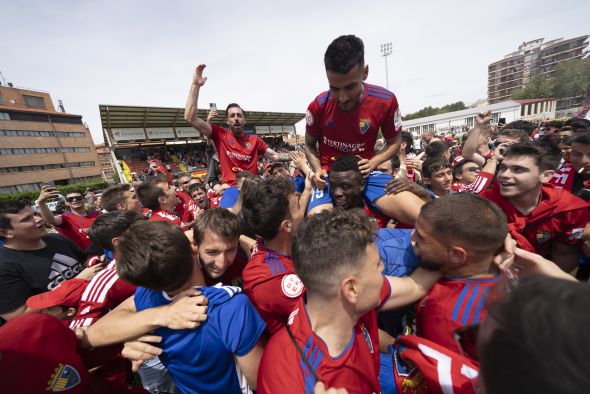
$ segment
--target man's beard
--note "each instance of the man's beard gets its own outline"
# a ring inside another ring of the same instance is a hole
[[[432,271],[438,271],[443,267],[442,263],[426,260],[420,260],[420,267],[424,268],[425,270]]]

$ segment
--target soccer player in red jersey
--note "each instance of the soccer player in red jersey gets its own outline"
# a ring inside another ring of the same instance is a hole
[[[438,274],[418,268],[410,277],[402,278],[382,276],[383,265],[374,243],[375,228],[360,210],[330,210],[316,215],[302,222],[296,230],[292,250],[296,271],[307,289],[306,300],[301,297],[289,317],[287,325],[272,336],[265,349],[259,370],[257,391],[261,393],[274,393],[288,390],[295,393],[312,393],[316,382],[321,381],[327,387],[343,388],[349,392],[370,393],[381,391],[378,380],[379,364],[379,343],[376,313],[378,307],[389,309],[412,303],[422,297],[438,278]]]
[[[296,273],[291,256],[293,233],[303,218],[311,192],[311,178],[306,183],[306,187],[301,195],[295,193],[292,182],[288,179],[278,176],[270,179],[265,183],[248,188],[243,194],[241,215],[261,239],[243,272],[243,289],[267,324],[268,331],[271,335],[286,325],[289,314],[294,310],[299,299],[304,293],[304,287]]]
[[[152,214],[149,220],[156,221],[165,221],[173,223],[184,231],[188,230],[187,226],[173,211],[178,203],[178,198],[176,192],[173,187],[168,184],[164,178],[155,178],[141,185],[137,189],[137,196],[144,207],[152,210]]]
[[[313,214],[323,209],[329,209],[332,205],[327,183],[327,175],[334,160],[346,154],[357,155],[361,158],[359,165],[362,174],[367,179],[364,195],[386,215],[406,223],[413,223],[417,217],[422,201],[410,193],[402,193],[394,195],[385,195],[385,185],[392,177],[376,170],[378,165],[390,159],[400,149],[401,116],[395,94],[381,87],[364,83],[368,75],[368,66],[364,62],[364,45],[360,39],[351,35],[338,37],[330,44],[325,54],[324,61],[330,90],[321,94],[309,105],[306,115],[306,132],[305,141],[307,158],[315,174],[314,179],[317,189],[308,210]],[[384,136],[386,145],[381,151],[375,153],[374,149],[379,129]]]
[[[54,186],[44,186],[39,196],[38,201],[40,212],[46,222],[55,227],[59,232],[73,241],[82,250],[86,249],[92,243],[88,237],[88,232],[95,218],[100,215],[100,211],[86,211],[85,206],[85,200],[83,194],[79,192],[71,192],[66,195],[66,206],[71,210],[61,215],[54,215],[48,207],[46,203],[47,198],[58,195]]]
[[[197,116],[197,104],[200,89],[208,79],[203,77],[204,63],[196,66],[190,91],[187,101],[184,116],[185,121],[197,129],[203,136],[211,138],[218,154],[222,175],[222,182],[232,187],[225,191],[220,204],[221,208],[230,208],[236,203],[239,194],[236,187],[236,174],[241,171],[247,171],[257,176],[257,169],[258,157],[261,155],[273,161],[290,161],[289,155],[285,153],[278,153],[273,150],[258,136],[244,134],[244,127],[246,123],[245,113],[241,107],[235,103],[229,104],[226,109],[226,120],[229,126],[229,130],[208,123]]]
[[[215,207],[211,201],[205,185],[201,183],[196,183],[198,184],[191,185],[189,189],[189,193],[193,201],[194,216],[195,218],[202,213],[207,210]]]
[[[478,323],[486,316],[485,301],[489,290],[498,280],[496,274],[489,271],[493,258],[502,247],[507,235],[507,224],[505,215],[498,207],[487,200],[470,193],[461,193],[429,201],[422,208],[413,233],[414,250],[420,261],[420,266],[430,270],[438,270],[443,276],[418,304],[416,316],[416,330],[418,335],[459,353],[453,335],[454,331],[465,326]]]
[[[143,215],[143,208],[137,197],[135,190],[131,184],[118,184],[110,187],[104,191],[101,197],[101,205],[104,211],[109,212],[120,210],[127,210],[132,211],[140,215]]]
[[[565,190],[556,188],[549,183],[561,158],[558,150],[529,143],[512,145],[506,150],[494,187],[480,194],[499,205],[508,217],[509,231],[520,247],[526,250],[535,252],[553,261],[568,273],[578,266],[579,250],[585,228],[590,220],[590,205],[585,201]]]

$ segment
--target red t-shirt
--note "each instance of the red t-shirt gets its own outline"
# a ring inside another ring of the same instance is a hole
[[[175,191],[179,201],[175,208],[176,213],[179,215],[183,223],[191,223],[195,218],[194,214],[196,205],[192,199],[188,194],[183,191]]]
[[[576,173],[575,169],[570,162],[567,162],[562,160],[562,162],[560,166],[550,181],[556,188],[561,188],[571,192],[573,186],[574,180]]]
[[[172,223],[176,225],[184,231],[186,230],[186,226],[184,224],[178,216],[171,212],[166,210],[157,209],[153,210],[152,214],[149,219],[151,221],[166,221]]]
[[[267,324],[268,331],[271,335],[286,325],[289,314],[295,309],[299,299],[304,292],[304,286],[295,272],[293,262],[290,257],[266,248],[259,242],[257,246],[257,250],[253,255],[243,271],[243,290]]]
[[[458,192],[462,192],[473,193],[478,194],[487,189],[491,183],[495,175],[490,173],[484,172],[480,172],[472,183],[466,185],[460,182],[456,181],[451,184],[451,190]]]
[[[313,332],[305,307],[304,299],[300,297],[296,308],[289,316],[288,323],[296,341],[321,381],[328,387],[344,388],[352,393],[381,393],[378,379],[380,363],[378,330],[375,308],[361,317],[354,328],[352,340],[345,350],[338,357],[331,357],[324,340]],[[306,363],[301,358],[285,327],[272,336],[267,345],[263,354],[259,369],[257,390],[260,394],[285,392],[287,388],[290,393],[313,393],[316,382]],[[391,287],[384,276],[381,292],[381,301],[384,302],[390,297]]]
[[[500,195],[498,183],[493,188],[483,191],[481,195],[497,204],[507,216],[510,233],[521,248],[532,251],[545,257],[550,257],[552,240],[554,239],[565,244],[576,245],[580,243],[585,226],[590,220],[590,204],[565,190],[556,188],[550,184],[544,184],[541,190],[541,197],[538,205],[530,214],[524,215],[512,206],[508,200]]]
[[[82,251],[92,244],[92,242],[88,237],[88,232],[94,221],[101,213],[98,211],[89,211],[86,216],[81,216],[71,212],[67,212],[61,215],[62,219],[62,224],[57,228],[58,232],[72,240]]]
[[[465,326],[476,324],[483,320],[486,314],[485,301],[490,288],[497,282],[498,277],[482,279],[440,279],[423,299],[419,302],[416,313],[416,334],[456,352],[460,351],[457,346],[453,335],[454,331]]]
[[[260,138],[254,135],[245,135],[237,137],[231,131],[215,125],[211,125],[212,131],[211,138],[218,153],[222,176],[222,182],[232,186],[236,184],[236,173],[242,171],[247,171],[257,176],[257,168],[258,156],[264,154],[268,148],[267,144]]]
[[[209,200],[210,204],[210,208],[213,208],[218,207],[221,199],[221,196],[218,196],[214,191],[210,191],[207,193]]]
[[[306,132],[317,138],[321,164],[324,169],[329,170],[333,161],[337,158],[347,154],[358,155],[366,159],[371,159],[375,154],[374,148],[379,129],[386,140],[394,138],[401,133],[402,126],[401,115],[396,97],[393,93],[381,87],[364,83],[364,91],[359,104],[350,112],[341,111],[334,99],[331,92],[327,91],[319,95],[308,107],[306,114]]]
[[[87,327],[106,314],[135,293],[136,287],[120,279],[117,273],[113,260],[108,267],[97,274],[90,282],[82,295],[76,315],[70,324],[70,328]]]

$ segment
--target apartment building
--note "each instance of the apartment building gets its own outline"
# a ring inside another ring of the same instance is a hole
[[[0,86],[0,194],[8,194],[23,191],[40,190],[43,181],[53,181],[59,185],[101,179],[101,168],[91,135],[82,121],[82,115],[66,114],[60,102],[61,111],[57,111],[48,92],[18,88],[10,84],[6,86]]]

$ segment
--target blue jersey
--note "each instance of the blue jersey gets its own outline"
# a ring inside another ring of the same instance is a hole
[[[163,337],[161,345],[163,352],[159,357],[167,368],[181,393],[241,393],[235,366],[234,355],[243,356],[249,353],[257,343],[266,326],[264,322],[245,295],[240,293],[240,288],[228,286],[200,287],[201,292],[208,300],[207,320],[195,329],[174,330],[166,328],[155,329],[155,334]],[[161,292],[138,287],[134,299],[137,311],[168,304],[174,300]]]
[[[381,258],[384,264],[383,274],[391,276],[404,277],[412,273],[419,265],[419,261],[414,252],[411,242],[411,235],[413,230],[409,229],[380,229],[375,239],[376,244]]]

